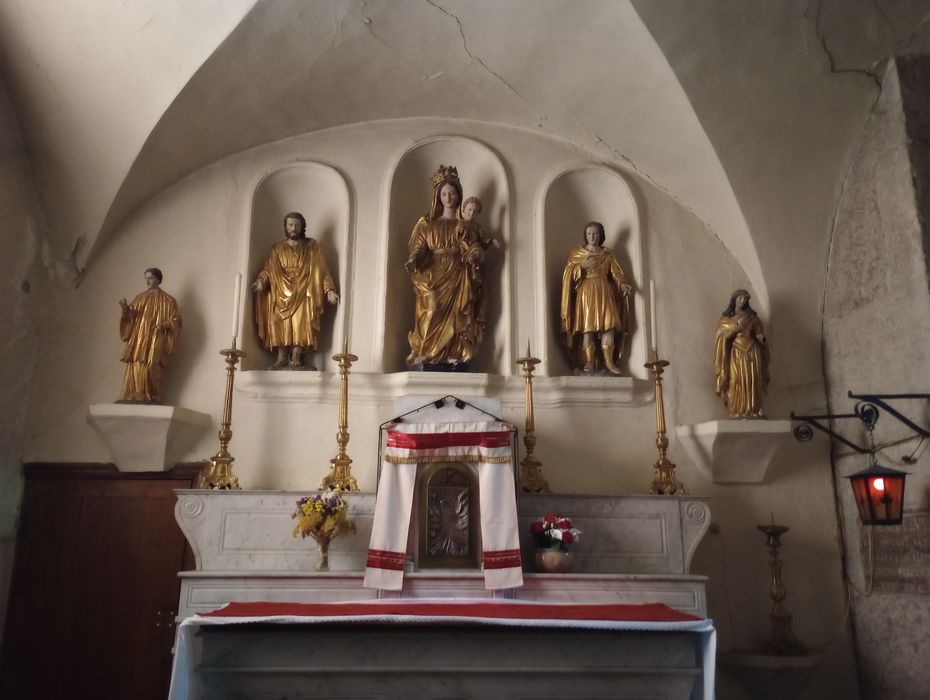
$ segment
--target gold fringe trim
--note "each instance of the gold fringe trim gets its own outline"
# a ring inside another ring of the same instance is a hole
[[[513,460],[511,456],[485,457],[478,455],[441,456],[402,457],[386,455],[382,458],[386,462],[396,464],[433,463],[458,463],[479,462],[493,464],[500,464],[509,463]]]

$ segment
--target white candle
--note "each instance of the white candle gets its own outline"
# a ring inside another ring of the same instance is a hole
[[[654,279],[651,279],[649,285],[650,319],[651,343],[651,348],[656,358],[658,358],[657,345],[657,331],[656,308],[656,300],[655,283]]]
[[[236,278],[234,297],[232,324],[232,347],[235,347],[238,333],[239,321],[241,282],[242,278],[241,273],[237,273]]]

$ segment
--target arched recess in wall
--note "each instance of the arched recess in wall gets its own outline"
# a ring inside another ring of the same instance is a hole
[[[430,177],[441,164],[457,167],[465,198],[475,195],[481,199],[483,207],[478,219],[486,235],[491,235],[502,242],[502,249],[489,249],[482,267],[486,325],[484,341],[470,369],[477,373],[510,374],[510,333],[511,305],[509,285],[510,271],[508,248],[512,209],[508,176],[498,155],[487,146],[472,139],[456,136],[440,136],[422,141],[401,156],[389,181],[388,206],[388,242],[383,339],[383,372],[407,371],[406,359],[410,350],[407,336],[414,323],[414,298],[409,278],[403,267],[408,255],[409,237],[418,219],[428,213],[432,194]]]
[[[264,176],[256,186],[252,200],[246,264],[243,271],[243,302],[245,309],[243,316],[242,348],[248,355],[242,362],[242,370],[266,370],[273,362],[274,355],[262,347],[256,333],[252,285],[262,268],[272,246],[284,238],[283,216],[293,210],[302,213],[308,222],[306,234],[320,244],[340,297],[339,303],[335,308],[326,303],[316,350],[305,359],[305,365],[314,365],[321,371],[337,371],[330,358],[338,349],[339,342],[333,339],[343,337],[352,301],[349,288],[352,235],[352,202],[348,185],[341,173],[329,165],[316,162],[298,162],[281,166]]]
[[[540,267],[545,278],[538,283],[544,291],[543,318],[538,319],[539,326],[546,329],[548,372],[550,376],[571,375],[573,371],[561,331],[560,310],[562,273],[571,247],[583,244],[585,223],[597,220],[604,225],[606,237],[605,245],[614,255],[625,273],[626,280],[633,288],[633,306],[630,333],[625,337],[621,368],[626,376],[646,379],[648,375],[643,366],[647,359],[648,320],[644,316],[646,309],[645,296],[648,292],[648,283],[643,274],[641,230],[637,204],[627,181],[616,171],[600,165],[584,164],[563,171],[554,178],[545,191],[542,217],[543,263]]]

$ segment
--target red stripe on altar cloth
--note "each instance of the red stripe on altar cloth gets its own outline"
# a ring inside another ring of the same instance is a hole
[[[388,431],[387,446],[408,449],[434,449],[448,447],[471,447],[475,446],[489,448],[508,447],[510,443],[510,432],[497,431],[493,432],[426,433],[419,434]]]
[[[663,604],[563,604],[516,602],[458,603],[454,601],[421,603],[411,599],[374,602],[323,603],[232,602],[217,610],[196,615],[207,617],[259,617],[282,616],[317,617],[399,616],[414,617],[446,617],[496,619],[641,622],[683,622],[698,621],[702,618],[677,611]]]
[[[405,560],[405,553],[385,550],[368,549],[367,567],[374,568],[403,571]]]
[[[485,569],[500,569],[521,567],[522,563],[519,549],[514,549],[510,550],[503,550],[487,551],[483,552],[483,564]]]

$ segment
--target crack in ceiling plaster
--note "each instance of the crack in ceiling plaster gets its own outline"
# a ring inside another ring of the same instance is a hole
[[[431,5],[453,19],[456,23],[460,35],[462,40],[462,46],[465,53],[510,90],[515,95],[526,103],[530,102],[509,82],[498,73],[492,69],[479,57],[475,55],[469,50],[466,36],[461,19],[432,0],[426,0],[427,4]]]

